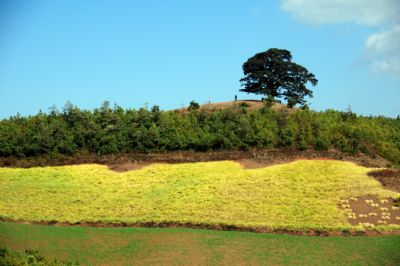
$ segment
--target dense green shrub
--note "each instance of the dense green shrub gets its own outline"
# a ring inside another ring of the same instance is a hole
[[[377,154],[386,158],[396,165],[400,165],[400,118],[372,117],[358,116],[350,111],[342,112],[331,110],[316,112],[298,109],[291,111],[287,109],[276,110],[266,107],[256,110],[248,110],[238,107],[212,112],[194,108],[190,112],[174,111],[161,111],[157,105],[149,110],[142,108],[138,110],[130,109],[126,110],[118,106],[111,107],[106,101],[101,107],[92,111],[82,110],[68,102],[61,113],[53,107],[48,114],[41,112],[33,116],[24,117],[17,115],[0,121],[0,157],[29,157],[41,155],[56,156],[60,154],[69,155],[81,152],[87,152],[99,154],[112,154],[124,152],[158,152],[180,150],[192,150],[201,151],[227,149],[247,149],[251,147],[279,148],[286,147],[303,150],[310,149],[327,150],[333,148],[351,154],[361,152],[369,154]]]
[[[188,108],[188,111],[192,111],[200,108],[200,104],[194,101],[191,101]]]

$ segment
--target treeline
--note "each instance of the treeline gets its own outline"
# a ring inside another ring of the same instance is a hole
[[[288,147],[302,150],[309,149],[325,150],[333,148],[348,153],[356,153],[377,154],[389,160],[396,165],[400,165],[400,118],[372,117],[358,116],[350,111],[344,112],[329,110],[322,112],[289,109],[273,110],[267,105],[263,108],[251,111],[244,105],[213,112],[194,109],[187,111],[162,111],[156,106],[150,109],[124,109],[118,106],[111,107],[106,101],[101,107],[92,111],[82,110],[70,103],[66,104],[62,111],[53,108],[47,113],[40,112],[35,116],[23,117],[18,115],[0,121],[0,156],[21,158],[43,155],[56,156],[61,155],[71,155],[82,152],[101,154],[112,154],[130,152],[159,152],[181,150],[193,150],[198,151],[244,149],[255,147],[273,148]]]

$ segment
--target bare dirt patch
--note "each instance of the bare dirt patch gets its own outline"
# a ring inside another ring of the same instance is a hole
[[[385,169],[383,170],[373,171],[369,173],[368,174],[368,175],[373,177],[377,180],[385,187],[391,190],[398,192],[400,192],[400,172],[396,170],[389,169]]]
[[[367,227],[374,227],[380,225],[400,225],[400,208],[394,199],[390,198],[384,199],[380,199],[375,196],[370,195],[366,195],[361,197],[342,200],[341,204],[339,206],[346,211],[346,214],[348,218],[348,222],[352,225],[357,225],[361,224]]]

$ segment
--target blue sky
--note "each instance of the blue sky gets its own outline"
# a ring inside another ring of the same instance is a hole
[[[394,117],[400,114],[400,2],[396,0],[296,0],[164,1],[14,1],[0,0],[0,119],[18,113],[25,115],[35,113],[40,109],[46,112],[50,106],[56,105],[60,110],[67,100],[84,109],[98,108],[105,99],[126,108],[138,108],[157,104],[163,109],[178,108],[194,100],[200,103],[232,100],[236,93],[240,99],[260,98],[238,92],[242,75],[242,64],[256,53],[272,48],[288,49],[292,52],[293,61],[304,66],[319,79],[319,84],[313,88],[314,98],[310,99],[311,108],[318,111],[330,108],[343,110],[350,106],[354,112],[366,115],[384,115]]]

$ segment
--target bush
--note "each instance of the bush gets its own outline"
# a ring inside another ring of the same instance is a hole
[[[192,111],[200,108],[200,106],[197,102],[193,101],[191,101],[188,108],[188,111]]]

